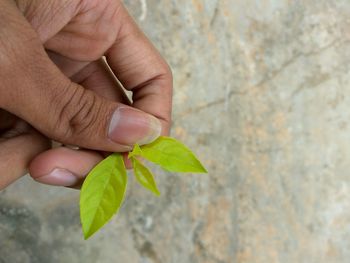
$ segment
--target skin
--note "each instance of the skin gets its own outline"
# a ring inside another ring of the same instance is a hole
[[[79,187],[87,173],[109,152],[126,152],[134,142],[111,141],[108,137],[108,127],[114,112],[119,106],[128,107],[128,101],[113,75],[114,74],[127,90],[133,91],[132,108],[142,111],[142,117],[154,116],[159,120],[163,136],[169,134],[171,110],[172,88],[172,76],[168,65],[149,41],[136,25],[120,1],[116,0],[75,0],[71,1],[53,0],[44,1],[34,0],[13,1],[9,0],[0,2],[0,33],[7,41],[0,41],[0,78],[2,82],[0,89],[0,140],[0,190],[26,173],[28,165],[31,176],[38,181],[56,168],[68,170],[79,179],[72,185],[64,185],[71,187]],[[62,146],[50,150],[51,139],[65,144],[79,146],[78,150]],[[108,67],[102,56],[105,56],[112,71]],[[56,184],[44,179],[43,183]],[[144,126],[145,133],[150,132]]]

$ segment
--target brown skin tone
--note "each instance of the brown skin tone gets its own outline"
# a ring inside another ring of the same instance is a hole
[[[24,174],[28,165],[32,159],[29,170],[33,178],[40,182],[40,178],[56,168],[70,170],[79,180],[72,187],[79,185],[91,168],[102,159],[106,152],[126,152],[134,142],[110,139],[108,133],[108,129],[111,117],[118,107],[128,107],[124,96],[105,64],[100,58],[105,55],[109,65],[124,87],[133,92],[133,102],[132,107],[141,111],[141,117],[148,121],[151,114],[159,120],[163,135],[168,135],[170,126],[172,88],[172,75],[166,63],[149,41],[138,28],[119,0],[81,0],[67,1],[57,0],[41,1],[35,0],[11,1],[0,2],[0,35],[5,36],[6,42],[0,40],[0,63],[5,66],[0,67],[0,78],[2,82],[0,89],[0,118],[0,150],[0,163],[0,190]],[[82,150],[74,150],[64,147],[49,149],[51,139],[67,144],[79,146]],[[146,125],[138,128],[146,135],[152,130]],[[17,123],[30,123],[24,127]],[[12,137],[7,135],[16,130]],[[57,184],[49,181],[44,183]]]

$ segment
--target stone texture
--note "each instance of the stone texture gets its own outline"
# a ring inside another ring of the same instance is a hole
[[[116,218],[91,240],[83,241],[79,226],[78,203],[78,192],[70,189],[43,186],[24,178],[0,194],[0,262],[58,262],[223,263],[274,262],[293,263],[350,262],[350,159],[350,127],[348,122],[350,115],[350,1],[309,0],[305,1],[269,0],[263,1],[241,0],[172,0],[128,0],[126,4],[137,21],[171,64],[175,79],[173,135],[185,142],[197,153],[209,170],[209,175],[176,175],[158,171],[157,180],[162,193],[161,198],[156,198],[139,187],[132,179],[125,204]]]

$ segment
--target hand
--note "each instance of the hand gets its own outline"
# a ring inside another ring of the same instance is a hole
[[[104,153],[90,150],[74,150],[63,146],[48,150],[51,145],[50,140],[37,132],[22,120],[0,109],[0,161],[0,173],[1,177],[0,184],[0,189],[4,188],[27,172],[28,165],[32,159],[34,159],[31,163],[31,175],[37,181],[46,184],[79,188],[85,177],[92,167],[104,158]],[[84,84],[85,88],[95,91],[104,97],[123,103],[129,103],[124,93],[120,88],[113,77],[107,69],[103,59],[89,64],[78,73],[72,77],[77,83]],[[45,175],[56,169],[56,172],[48,176]],[[66,67],[74,63],[66,61]]]
[[[6,28],[1,27],[0,34],[5,32],[9,43],[0,43],[4,48],[0,50],[10,50],[4,56],[9,66],[4,72],[0,70],[1,79],[5,79],[5,85],[0,88],[1,94],[7,99],[0,99],[0,106],[26,120],[44,134],[66,144],[74,144],[85,148],[109,151],[127,151],[134,142],[147,143],[159,135],[158,120],[161,122],[163,135],[168,133],[170,121],[172,79],[169,69],[164,61],[135,25],[119,1],[73,1],[62,3],[62,1],[50,1],[36,7],[34,2],[19,1],[19,8],[30,22],[32,27],[18,14],[16,7],[3,2],[0,10],[8,10],[0,19],[11,21]],[[100,91],[87,90],[66,78],[47,57],[40,43],[53,52],[50,56],[63,68],[66,75],[73,76],[99,57],[105,55],[113,71],[126,88],[133,91],[133,106],[152,115],[148,115],[120,103],[115,103],[98,95]],[[35,160],[30,172],[35,175],[40,173],[39,164]],[[21,74],[14,74],[13,69],[21,68]],[[40,41],[37,40],[32,28],[38,33]],[[63,164],[57,165],[53,168],[65,168]],[[81,157],[86,155],[74,151]],[[114,127],[116,121],[123,119]],[[151,116],[157,116],[157,121]]]
[[[105,152],[89,150],[87,149],[72,149],[68,147],[62,146],[44,152],[35,157],[31,163],[29,168],[31,176],[37,181],[41,183],[59,186],[67,186],[79,189],[84,179],[91,169],[106,156]],[[92,62],[72,77],[75,82],[81,84],[87,89],[91,90],[97,93],[101,96],[120,103],[128,104],[128,100],[123,91],[109,71],[104,61],[100,60],[101,61]],[[66,60],[65,64],[67,66],[75,64],[75,63]]]

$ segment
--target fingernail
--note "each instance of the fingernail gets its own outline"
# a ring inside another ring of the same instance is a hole
[[[132,145],[136,143],[141,145],[150,143],[160,136],[161,132],[161,124],[159,120],[153,116],[138,110],[128,107],[119,107],[113,114],[110,124],[109,131],[109,138],[115,142],[126,145]]]
[[[36,178],[36,181],[46,184],[50,185],[63,186],[72,186],[78,183],[78,178],[74,174],[67,170],[65,169],[57,168],[47,175]]]

